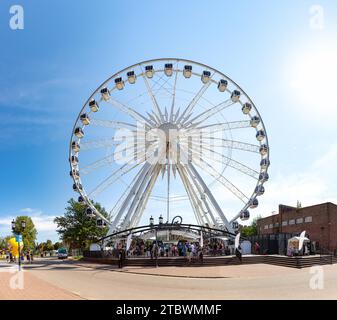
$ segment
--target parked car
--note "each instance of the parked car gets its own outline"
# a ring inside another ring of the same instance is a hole
[[[68,253],[66,248],[61,248],[59,249],[58,250],[58,254],[57,252],[58,259],[67,259],[68,257]]]

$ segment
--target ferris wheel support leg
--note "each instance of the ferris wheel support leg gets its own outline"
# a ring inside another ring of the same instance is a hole
[[[205,223],[203,220],[199,205],[197,201],[190,185],[188,179],[185,174],[182,166],[181,165],[177,165],[177,168],[180,175],[185,188],[190,200],[191,205],[194,212],[199,225],[205,225]]]
[[[150,169],[144,177],[142,181],[139,185],[137,191],[135,191],[135,193],[134,197],[125,217],[125,219],[122,226],[122,230],[130,227],[131,218],[135,208],[137,207],[142,198],[141,196],[143,193],[146,185],[151,179],[158,165],[151,166],[151,168]]]
[[[188,173],[191,177],[193,182],[198,190],[201,200],[204,204],[208,213],[209,213],[211,219],[214,226],[217,227],[218,227],[218,223],[215,218],[209,205],[205,196],[205,194],[200,185],[193,174],[190,169],[186,166],[186,169]]]
[[[151,166],[147,161],[142,168],[141,173],[138,178],[129,192],[128,196],[127,196],[118,212],[116,217],[112,223],[110,227],[107,235],[108,235],[112,234],[115,230],[123,215],[126,208],[129,204],[131,200],[135,193],[135,191],[143,180],[145,175],[146,175]]]
[[[185,166],[182,166],[182,170],[189,187],[192,193],[196,203],[198,204],[199,212],[203,222],[203,224],[210,226],[212,224],[211,223],[206,212],[207,211],[207,207],[202,199],[202,193],[199,192],[198,188],[197,184],[195,184],[193,180],[193,176],[188,173]],[[199,193],[199,198],[198,196],[197,192],[198,193]],[[192,182],[190,180],[191,178]],[[203,206],[204,204],[205,208]],[[197,190],[194,189],[196,188]]]
[[[142,216],[148,202],[149,198],[151,194],[156,181],[160,172],[160,166],[158,166],[152,176],[140,200],[133,216],[131,219],[130,226],[132,228],[136,226],[139,222]]]
[[[203,189],[213,206],[216,210],[222,221],[229,232],[234,232],[233,228],[232,228],[217,202],[210,191],[205,183],[197,171],[192,164],[189,161],[188,166],[194,174],[197,180],[201,185]]]

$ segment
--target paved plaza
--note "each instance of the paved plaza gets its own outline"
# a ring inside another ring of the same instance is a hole
[[[269,299],[337,299],[337,265],[327,265],[322,267],[323,281],[323,289],[311,289],[310,284],[314,275],[312,268],[297,269],[261,264],[233,266],[199,267],[129,267],[121,269],[108,265],[99,265],[82,262],[62,261],[55,259],[38,259],[31,265],[24,266],[24,289],[11,289],[9,285],[11,276],[6,263],[0,263],[0,299],[144,299],[195,299],[199,300],[220,299],[246,299],[250,300]]]

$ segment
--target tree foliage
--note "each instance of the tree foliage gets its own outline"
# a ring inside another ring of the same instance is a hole
[[[257,222],[260,218],[261,220],[261,216],[256,216],[258,217],[254,218],[251,224],[252,225],[246,226],[242,226],[240,232],[241,232],[241,236],[246,237],[247,237],[259,234],[258,233]]]
[[[24,249],[27,250],[34,249],[35,245],[36,235],[37,237],[37,231],[31,217],[27,216],[17,216],[15,220],[15,226],[14,231],[13,229],[14,234],[21,234],[23,239]],[[26,224],[24,229],[22,226],[22,221],[25,221]]]
[[[106,235],[107,231],[107,227],[103,228],[97,226],[96,219],[88,217],[86,214],[86,210],[87,206],[85,203],[80,203],[76,201],[72,197],[68,202],[64,216],[56,217],[54,221],[57,225],[57,231],[63,241],[73,249],[84,249],[90,245],[94,241]],[[102,206],[98,203],[94,203],[94,205],[101,214],[108,219],[110,218],[109,215]]]

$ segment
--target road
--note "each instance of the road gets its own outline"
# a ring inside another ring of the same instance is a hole
[[[25,270],[37,278],[49,283],[70,293],[85,299],[200,299],[204,300],[213,299],[337,299],[337,265],[324,266],[321,270],[324,277],[323,289],[311,289],[309,284],[314,282],[312,277],[316,275],[311,273],[309,268],[301,270],[267,265],[252,265],[213,267],[178,267],[143,269],[129,269],[129,272],[122,272],[110,266],[102,266],[86,264],[80,264],[70,261],[62,261],[55,259],[38,259],[34,264],[25,266]],[[160,273],[165,273],[169,276],[135,274],[139,272]],[[214,278],[203,278],[208,275]],[[175,278],[175,274],[181,276]],[[190,278],[183,277],[185,275]]]

